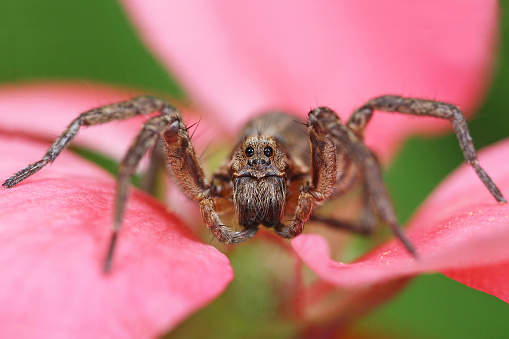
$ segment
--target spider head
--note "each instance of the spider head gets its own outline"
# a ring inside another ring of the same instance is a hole
[[[244,139],[234,153],[232,158],[231,173],[234,184],[234,202],[239,224],[248,227],[255,227],[261,224],[270,227],[278,225],[284,213],[284,207],[286,199],[286,164],[285,155],[273,137],[252,136]]]
[[[233,162],[231,168],[233,178],[242,177],[252,177],[258,179],[271,176],[284,177],[286,165],[285,155],[278,146],[276,141],[273,137],[253,136],[244,138],[239,146],[234,153],[233,158]]]

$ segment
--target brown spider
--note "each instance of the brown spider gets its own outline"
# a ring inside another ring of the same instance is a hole
[[[71,141],[82,125],[94,125],[156,112],[161,113],[147,120],[131,145],[119,168],[114,214],[113,232],[104,268],[109,269],[127,198],[129,180],[142,157],[160,138],[164,139],[168,161],[181,188],[186,195],[199,203],[203,221],[215,237],[225,244],[239,243],[253,237],[260,224],[273,229],[283,238],[292,238],[300,234],[309,219],[317,220],[334,227],[348,229],[355,232],[368,233],[373,230],[378,220],[386,224],[412,255],[417,256],[413,246],[399,226],[389,197],[382,179],[380,167],[375,156],[363,143],[363,134],[374,110],[444,118],[452,123],[465,158],[497,201],[501,203],[507,202],[492,180],[479,165],[467,124],[459,108],[447,103],[388,95],[372,99],[355,111],[346,124],[342,124],[336,113],[327,107],[319,107],[309,112],[306,125],[309,138],[304,138],[293,117],[282,113],[269,113],[251,120],[242,131],[240,141],[231,154],[208,181],[193,147],[186,127],[179,111],[165,100],[149,96],[143,96],[93,109],[79,115],[53,144],[41,160],[24,168],[3,183],[5,189],[14,186],[54,160]],[[363,185],[367,217],[364,222],[358,225],[312,215],[313,208],[348,191],[357,184]],[[233,231],[221,222],[218,214],[233,203],[241,231]],[[288,213],[291,222],[282,223]]]

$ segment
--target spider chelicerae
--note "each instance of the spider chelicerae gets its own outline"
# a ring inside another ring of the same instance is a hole
[[[382,178],[380,167],[375,155],[363,142],[365,128],[375,110],[441,118],[451,122],[466,160],[499,204],[506,202],[499,189],[479,164],[466,121],[458,107],[442,102],[389,95],[373,98],[353,113],[347,123],[343,124],[336,113],[328,107],[319,107],[310,111],[305,124],[309,137],[304,139],[295,117],[282,113],[269,113],[253,118],[242,130],[240,140],[229,157],[208,180],[194,149],[188,131],[179,111],[167,101],[151,96],[141,96],[133,99],[96,108],[83,113],[74,119],[41,159],[18,172],[3,183],[3,187],[10,188],[32,175],[54,160],[69,145],[81,126],[88,126],[160,112],[146,121],[120,164],[115,202],[113,231],[104,267],[107,272],[110,268],[118,233],[122,223],[130,179],[143,155],[161,139],[165,143],[167,160],[181,189],[189,198],[198,202],[204,223],[218,240],[226,244],[241,243],[255,235],[260,225],[271,228],[283,238],[292,238],[300,234],[308,220],[316,220],[331,226],[361,233],[370,233],[379,221],[386,224],[412,255],[417,256],[414,247],[398,224],[394,210]],[[357,224],[314,215],[312,208],[344,193],[359,185],[363,188],[366,218]],[[241,230],[234,231],[222,222],[219,215],[225,208],[233,206]]]

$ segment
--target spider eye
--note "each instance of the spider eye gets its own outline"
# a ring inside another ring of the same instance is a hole
[[[245,150],[245,152],[246,156],[251,157],[254,155],[254,148],[252,147],[247,147]]]
[[[264,152],[265,156],[270,157],[273,155],[273,149],[269,146],[267,146],[264,148]]]

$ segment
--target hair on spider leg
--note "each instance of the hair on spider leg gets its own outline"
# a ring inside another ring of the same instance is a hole
[[[307,123],[301,122],[303,121],[294,120],[292,121],[298,124],[302,125],[306,127],[309,127],[309,124]]]
[[[212,142],[209,142],[198,157],[198,159],[202,161],[206,161],[209,157],[213,155],[215,153],[209,153],[206,157],[204,156],[212,144]],[[198,128],[200,123],[201,123],[202,117],[200,117],[200,119],[198,121],[187,127],[186,126],[186,130],[188,130],[194,126],[196,126],[189,138],[190,140],[193,139],[194,136]]]
[[[187,131],[194,126],[196,126],[189,138],[191,139],[189,140],[192,140],[194,135],[197,130],[202,119],[202,116],[200,116],[199,120],[193,124],[187,127],[186,128]]]
[[[186,126],[186,131],[188,131],[193,127],[199,123],[199,122],[200,121],[196,122],[188,126]],[[190,137],[191,139],[191,136]]]
[[[309,124],[301,121],[295,120],[292,121],[296,123],[299,125],[305,126],[305,129],[299,128],[299,131],[306,135],[308,137],[309,137],[309,133],[308,128],[309,130]]]
[[[211,145],[212,145],[212,142],[209,142],[206,146],[201,153],[198,158],[201,160],[205,161],[207,160],[216,153],[218,152],[212,152],[208,154],[205,157],[205,153],[209,150]]]

